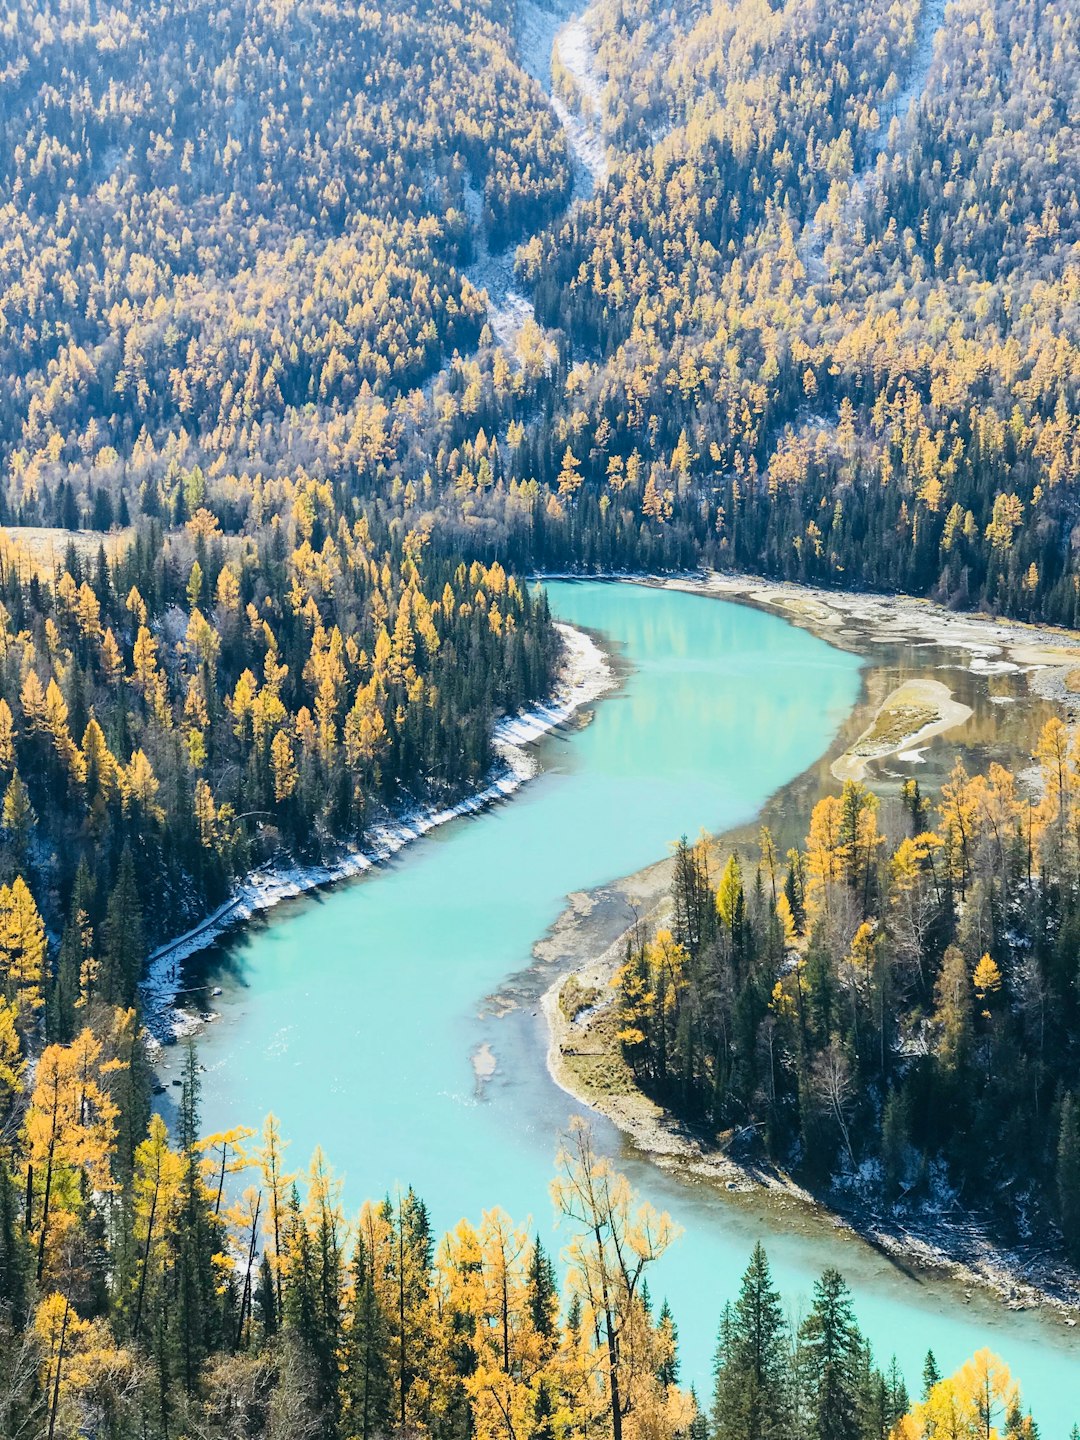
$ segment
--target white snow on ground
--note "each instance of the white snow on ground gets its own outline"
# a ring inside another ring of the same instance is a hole
[[[536,0],[518,0],[516,11],[515,36],[522,68],[535,79],[545,93],[550,95],[552,87],[552,52],[556,35],[561,28],[573,18],[571,9],[555,0],[543,5]]]
[[[516,342],[526,323],[533,318],[533,303],[517,284],[514,275],[515,248],[511,247],[499,253],[493,253],[489,250],[482,222],[483,198],[473,186],[467,184],[465,192],[465,208],[472,224],[476,257],[464,272],[474,288],[487,292],[488,304],[488,323],[495,337],[516,363]]]
[[[501,720],[495,727],[494,746],[500,761],[486,786],[452,806],[439,809],[419,808],[398,814],[372,830],[366,849],[348,851],[330,865],[274,864],[252,873],[236,887],[232,897],[195,927],[158,948],[149,959],[146,974],[140,985],[145,1021],[152,1036],[159,1044],[180,1037],[198,1026],[198,1016],[177,1008],[184,959],[210,946],[223,932],[284,900],[361,873],[390,858],[409,843],[453,819],[475,813],[516,792],[536,771],[536,763],[525,749],[613,686],[615,677],[606,655],[585,632],[560,622],[555,623],[565,645],[560,676],[551,699],[522,714]]]
[[[575,194],[590,197],[608,173],[608,161],[600,127],[602,83],[584,17],[530,0],[518,0],[516,34],[521,65],[541,86],[566,134],[573,168]],[[472,187],[466,189],[466,205],[474,230],[476,258],[464,271],[474,287],[488,294],[488,321],[495,338],[517,364],[517,341],[527,321],[533,317],[533,303],[516,282],[514,275],[514,247],[495,255],[489,251],[481,219],[482,199]],[[552,53],[556,46],[562,66],[571,74],[591,113],[579,116],[552,92]]]
[[[877,183],[877,156],[888,148],[890,124],[895,118],[904,126],[911,111],[926,90],[935,56],[935,38],[944,21],[946,0],[923,0],[913,50],[907,68],[907,78],[895,95],[879,112],[879,128],[869,143],[865,161],[851,178],[848,196],[844,205],[845,217],[853,217],[872,196]],[[828,278],[824,259],[827,233],[816,215],[800,237],[799,252],[811,284],[822,283]]]
[[[591,195],[606,178],[609,170],[607,151],[601,129],[603,80],[598,71],[596,57],[587,26],[584,13],[572,18],[556,32],[553,43],[554,51],[563,67],[572,77],[579,91],[586,101],[586,113],[579,115],[571,112],[557,95],[551,97],[552,106],[566,132],[571,151],[577,163],[579,173],[576,177],[581,189],[582,170],[587,183],[587,193]]]

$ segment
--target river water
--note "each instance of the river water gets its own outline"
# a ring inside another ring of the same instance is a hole
[[[272,1109],[293,1141],[290,1164],[302,1170],[318,1142],[344,1177],[347,1206],[410,1183],[426,1198],[439,1231],[498,1204],[520,1221],[530,1216],[558,1248],[548,1191],[558,1134],[577,1107],[546,1075],[540,1026],[528,1011],[497,1018],[483,1000],[530,963],[532,947],[557,918],[569,894],[633,872],[659,857],[680,834],[720,831],[749,821],[770,795],[812,765],[827,750],[860,694],[860,660],[771,615],[739,605],[681,593],[597,582],[550,582],[548,590],[555,615],[596,631],[619,659],[624,683],[597,703],[591,723],[548,738],[535,747],[541,773],[512,800],[486,813],[449,823],[375,873],[277,910],[210,955],[220,1017],[200,1038],[206,1129],[260,1121]],[[1019,1377],[1045,1437],[1064,1436],[1080,1411],[1080,1344],[1057,1318],[1013,1313],[977,1293],[968,1300],[951,1285],[907,1274],[890,1260],[801,1210],[735,1200],[705,1184],[685,1183],[628,1152],[611,1125],[596,1121],[597,1143],[615,1153],[643,1195],[671,1211],[686,1233],[660,1265],[651,1289],[670,1298],[680,1329],[684,1376],[706,1394],[717,1322],[757,1237],[765,1241],[779,1285],[794,1314],[805,1306],[815,1275],[832,1263],[844,1272],[855,1294],[859,1319],[883,1363],[895,1352],[914,1389],[928,1346],[947,1371],[986,1343],[1003,1354]],[[485,1043],[496,1061],[490,1080],[479,1081],[471,1060]]]

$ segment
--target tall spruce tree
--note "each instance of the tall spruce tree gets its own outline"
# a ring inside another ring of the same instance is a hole
[[[942,1378],[942,1374],[934,1353],[932,1349],[927,1352],[924,1362],[922,1374],[923,1389],[922,1396],[924,1402],[928,1400],[929,1396],[935,1385],[939,1383]]]
[[[862,1339],[855,1321],[850,1292],[840,1273],[830,1267],[815,1284],[813,1304],[799,1331],[799,1360],[803,1375],[801,1388],[807,1408],[806,1429],[810,1440],[861,1440],[859,1418],[860,1384],[862,1360]]]
[[[349,1434],[362,1440],[386,1433],[392,1424],[392,1383],[390,1363],[391,1338],[389,1324],[378,1294],[373,1271],[373,1259],[360,1239],[357,1243],[353,1261],[354,1293],[351,1324],[345,1343],[345,1363]]]
[[[717,1347],[713,1412],[713,1434],[716,1440],[779,1440],[792,1432],[792,1406],[789,1380],[790,1348],[779,1294],[773,1285],[766,1253],[759,1241],[743,1276],[738,1300],[725,1308]]]
[[[1074,1095],[1068,1093],[1062,1101],[1057,1150],[1056,1177],[1059,1221],[1068,1255],[1075,1261],[1080,1259],[1080,1108]]]
[[[134,859],[130,846],[125,844],[118,867],[116,881],[109,898],[104,925],[104,943],[101,970],[101,987],[103,998],[109,1003],[123,1007],[134,1005],[137,985],[144,959],[143,940],[143,914]]]
[[[527,1285],[529,1316],[540,1342],[541,1351],[545,1361],[553,1354],[558,1345],[558,1287],[554,1266],[537,1236],[530,1254]]]
[[[174,1342],[177,1353],[177,1367],[188,1395],[197,1393],[203,1363],[223,1335],[222,1297],[218,1290],[215,1257],[224,1250],[224,1232],[220,1220],[215,1217],[210,1196],[201,1174],[200,1127],[200,1080],[196,1048],[189,1042],[184,1064],[178,1134],[182,1166],[180,1194],[180,1223],[177,1228],[175,1268],[175,1311]]]

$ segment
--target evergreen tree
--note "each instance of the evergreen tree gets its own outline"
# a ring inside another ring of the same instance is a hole
[[[719,1440],[777,1440],[791,1432],[792,1417],[789,1379],[790,1351],[779,1293],[773,1285],[766,1253],[759,1241],[744,1274],[737,1300],[725,1308],[717,1349],[713,1413],[713,1435]]]
[[[222,1299],[218,1291],[214,1257],[223,1250],[222,1225],[213,1212],[212,1197],[203,1182],[199,1144],[200,1085],[198,1060],[194,1043],[188,1043],[183,1072],[178,1137],[182,1166],[180,1193],[180,1217],[175,1244],[176,1297],[174,1343],[177,1354],[177,1369],[188,1395],[197,1393],[202,1365],[223,1333]]]
[[[53,987],[47,1012],[51,1037],[63,1043],[70,1041],[75,1033],[77,1010],[80,998],[88,1003],[94,995],[96,963],[92,954],[92,934],[89,921],[93,911],[94,884],[92,875],[85,858],[80,859],[68,911],[68,920],[63,932]]]
[[[930,1393],[943,1377],[932,1349],[927,1352],[924,1362],[922,1374],[923,1387],[922,1394],[924,1402],[929,1398]]]
[[[303,1375],[320,1434],[330,1440],[337,1434],[337,1409],[338,1399],[336,1333],[328,1319],[322,1288],[324,1260],[322,1250],[325,1237],[321,1234],[322,1222],[320,1218],[313,1235],[301,1208],[299,1193],[294,1185],[291,1193],[286,1224],[286,1247],[287,1261],[283,1321],[285,1336]]]
[[[1069,1093],[1062,1100],[1057,1150],[1056,1178],[1059,1220],[1067,1251],[1074,1261],[1080,1258],[1080,1108],[1074,1095]]]
[[[691,1385],[690,1396],[693,1406],[693,1416],[688,1431],[688,1440],[709,1440],[709,1425],[708,1420],[701,1407],[695,1388]]]
[[[267,1340],[276,1334],[278,1327],[277,1305],[273,1272],[268,1254],[264,1251],[260,1261],[254,1296],[254,1311],[263,1335]]]
[[[345,1347],[345,1362],[349,1433],[361,1440],[369,1440],[372,1436],[385,1434],[391,1426],[393,1393],[390,1362],[390,1328],[378,1295],[372,1268],[373,1260],[366,1252],[362,1241],[358,1241],[354,1258],[354,1295],[352,1321]]]
[[[679,1375],[678,1340],[678,1331],[670,1305],[665,1297],[658,1316],[656,1329],[660,1342],[660,1362],[657,1368],[657,1379],[659,1384],[665,1387],[677,1386]]]
[[[19,1206],[15,1180],[4,1158],[0,1153],[0,1321],[22,1326],[26,1318],[32,1262],[32,1251],[23,1228],[19,1223]]]
[[[555,1409],[551,1393],[551,1388],[546,1378],[541,1378],[537,1390],[533,1411],[532,1424],[529,1434],[529,1440],[555,1440],[556,1435],[555,1422]]]
[[[859,1411],[860,1368],[863,1356],[862,1340],[855,1321],[849,1289],[841,1276],[835,1269],[827,1269],[815,1284],[813,1304],[799,1332],[800,1358],[805,1377],[803,1389],[808,1398],[807,1430],[811,1440],[860,1440]]]
[[[388,1202],[387,1213],[394,1226],[394,1232],[391,1276],[394,1299],[391,1323],[392,1341],[391,1351],[395,1394],[395,1418],[403,1430],[407,1424],[409,1396],[415,1382],[423,1373],[426,1363],[425,1346],[427,1338],[432,1262],[432,1234],[426,1206],[410,1187],[400,1199],[395,1216]]]
[[[554,1266],[537,1237],[533,1245],[528,1266],[528,1305],[530,1320],[540,1340],[542,1353],[546,1359],[553,1353],[557,1344],[558,1328],[558,1288]]]
[[[115,884],[109,897],[104,926],[104,943],[101,970],[101,987],[103,998],[109,1003],[125,1007],[131,1006],[135,1000],[136,988],[145,956],[143,945],[143,915],[135,864],[130,845],[125,845],[119,865]]]

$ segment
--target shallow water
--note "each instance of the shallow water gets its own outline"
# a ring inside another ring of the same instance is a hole
[[[301,1169],[318,1141],[344,1176],[348,1205],[404,1182],[424,1195],[440,1230],[495,1205],[550,1229],[549,1183],[558,1133],[576,1107],[546,1076],[540,1028],[529,1013],[482,1017],[484,998],[530,962],[532,947],[559,915],[567,894],[631,873],[659,857],[678,835],[723,830],[749,821],[770,795],[812,765],[829,747],[860,693],[859,660],[772,616],[743,606],[680,593],[595,582],[552,582],[548,591],[556,615],[600,632],[625,663],[621,690],[597,703],[592,724],[544,740],[535,750],[543,772],[509,803],[436,832],[378,872],[274,912],[212,956],[220,1017],[200,1038],[206,1128],[260,1121],[271,1108],[292,1140],[291,1163]],[[1008,1358],[1047,1437],[1066,1436],[1080,1388],[1080,1346],[1057,1320],[1011,1313],[978,1295],[968,1304],[953,1286],[909,1276],[886,1258],[803,1212],[734,1200],[704,1184],[687,1184],[628,1154],[612,1126],[597,1121],[597,1141],[617,1155],[643,1193],[671,1211],[687,1232],[662,1263],[651,1289],[669,1296],[678,1319],[685,1377],[705,1393],[721,1305],[733,1294],[755,1238],[765,1240],[778,1282],[794,1311],[805,1304],[814,1276],[830,1263],[843,1269],[855,1293],[859,1317],[882,1361],[895,1351],[914,1387],[928,1346],[947,1369],[987,1342]],[[470,1058],[485,1041],[496,1059],[494,1076],[481,1085]]]

